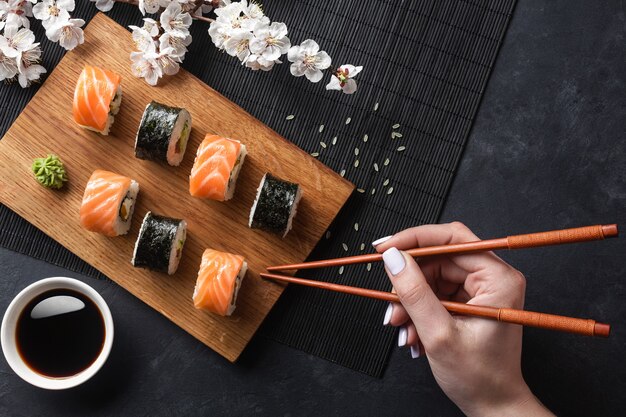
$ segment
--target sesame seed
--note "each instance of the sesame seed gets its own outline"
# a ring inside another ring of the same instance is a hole
[[[323,148],[327,148],[327,146],[325,142],[320,142],[321,147]]]
[[[397,152],[398,151],[400,152],[405,150],[406,148],[405,146],[401,146],[397,148]]]
[[[398,129],[400,126],[401,125],[397,123],[393,125],[392,128],[393,129]]]
[[[359,224],[357,223],[355,223],[354,226],[355,231],[358,231],[359,229]]]
[[[342,275],[344,271],[344,266],[341,266],[339,269],[339,275]]]
[[[376,102],[373,109],[375,111],[377,111],[379,107],[379,103],[377,102]]]
[[[403,134],[399,132],[396,132],[396,137],[398,138],[402,138],[403,136]]]
[[[371,263],[367,263],[367,267],[366,268],[368,272],[371,271],[372,265]]]
[[[390,187],[387,191],[387,195],[391,194],[393,191],[393,187]]]
[[[383,164],[385,166],[389,165],[390,161],[389,158],[386,158]]]
[[[366,133],[363,138],[363,142],[367,142],[368,140],[368,136]]]
[[[360,251],[363,251],[365,249],[365,245],[366,244],[362,243],[360,245]]]
[[[331,232],[329,231],[327,231],[325,235],[326,239],[330,239],[331,235]]]
[[[314,153],[309,154],[314,157],[318,157],[319,155],[319,153],[317,152],[312,152]]]
[[[359,165],[359,160],[357,159],[354,163],[354,167],[357,168]]]
[[[379,167],[377,163],[374,163],[373,166],[375,171],[377,172],[379,171]]]
[[[347,252],[348,251],[348,247],[346,243],[342,243],[343,250]]]
[[[348,117],[345,122],[346,126],[347,125],[351,122],[351,118],[349,117]]]
[[[402,137],[402,134],[398,132],[393,131],[391,134],[391,138],[393,139]]]
[[[358,187],[357,192],[362,193],[366,192],[365,191],[364,189],[360,188],[359,189]]]
[[[337,141],[337,137],[334,137],[332,140],[332,145],[336,145]]]
[[[389,184],[390,180],[388,179],[387,179],[383,182],[383,186],[387,186]]]
[[[374,188],[372,188],[371,193],[373,196],[375,193],[376,189]]]
[[[354,151],[355,156],[358,156],[359,154],[359,149],[357,148],[355,148]]]
[[[295,118],[296,117],[292,114],[293,115],[288,115],[286,118],[286,120],[291,120]]]
[[[342,171],[341,169],[340,176],[343,177],[345,176],[346,171],[344,168]]]
[[[324,129],[324,125],[322,125],[324,124],[320,125],[318,131],[319,129],[319,133],[323,133],[322,132]]]

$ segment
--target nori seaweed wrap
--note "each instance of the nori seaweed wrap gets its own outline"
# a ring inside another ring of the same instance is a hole
[[[156,215],[149,211],[143,220],[135,246],[133,258],[131,262],[134,267],[145,268],[171,274],[176,272],[181,257],[186,235],[186,222],[183,220]]]
[[[257,192],[257,196],[251,211],[249,221],[249,227],[256,229],[260,229],[285,236],[292,227],[292,220],[296,213],[298,204],[301,197],[301,190],[299,184],[288,182],[274,176],[267,172],[262,180]]]
[[[180,108],[172,107],[152,101],[147,106],[143,114],[137,134],[135,145],[135,156],[140,159],[162,161],[177,167],[183,159],[191,128],[191,117],[187,110]]]

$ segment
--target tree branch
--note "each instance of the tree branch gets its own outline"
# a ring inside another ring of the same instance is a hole
[[[210,23],[214,22],[214,19],[209,18],[202,16],[194,16],[193,13],[202,5],[204,1],[202,0],[196,0],[194,8],[188,13],[191,15],[192,19]],[[116,2],[124,3],[136,6],[140,5],[139,4],[138,0],[113,0]]]

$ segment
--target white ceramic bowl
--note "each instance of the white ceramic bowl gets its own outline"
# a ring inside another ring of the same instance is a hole
[[[11,302],[4,315],[0,332],[0,341],[5,358],[15,373],[28,383],[44,389],[57,390],[72,388],[85,382],[98,372],[107,359],[113,343],[114,329],[111,313],[104,299],[90,286],[76,279],[64,277],[51,277],[36,282],[23,289]],[[72,376],[60,378],[47,377],[36,372],[26,365],[18,352],[16,342],[16,325],[20,314],[30,301],[35,297],[45,292],[54,289],[70,289],[85,295],[93,301],[100,311],[104,320],[105,330],[105,338],[102,350],[96,360],[86,369]]]

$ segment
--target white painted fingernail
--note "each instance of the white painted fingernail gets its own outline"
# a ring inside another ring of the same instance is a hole
[[[391,317],[393,312],[393,306],[390,302],[386,310],[384,318],[383,325],[387,326],[390,322]]]
[[[376,241],[372,242],[372,246],[376,247],[376,246],[385,242],[391,238],[393,236],[388,236],[375,240]]]
[[[420,356],[420,352],[419,347],[411,346],[410,349],[411,355],[413,359],[419,358]]]
[[[401,252],[397,249],[393,247],[383,252],[383,259],[386,267],[394,276],[401,272],[405,267],[405,260]]]
[[[406,328],[404,326],[400,328],[398,338],[398,346],[401,347],[405,346],[407,342],[408,332]]]

